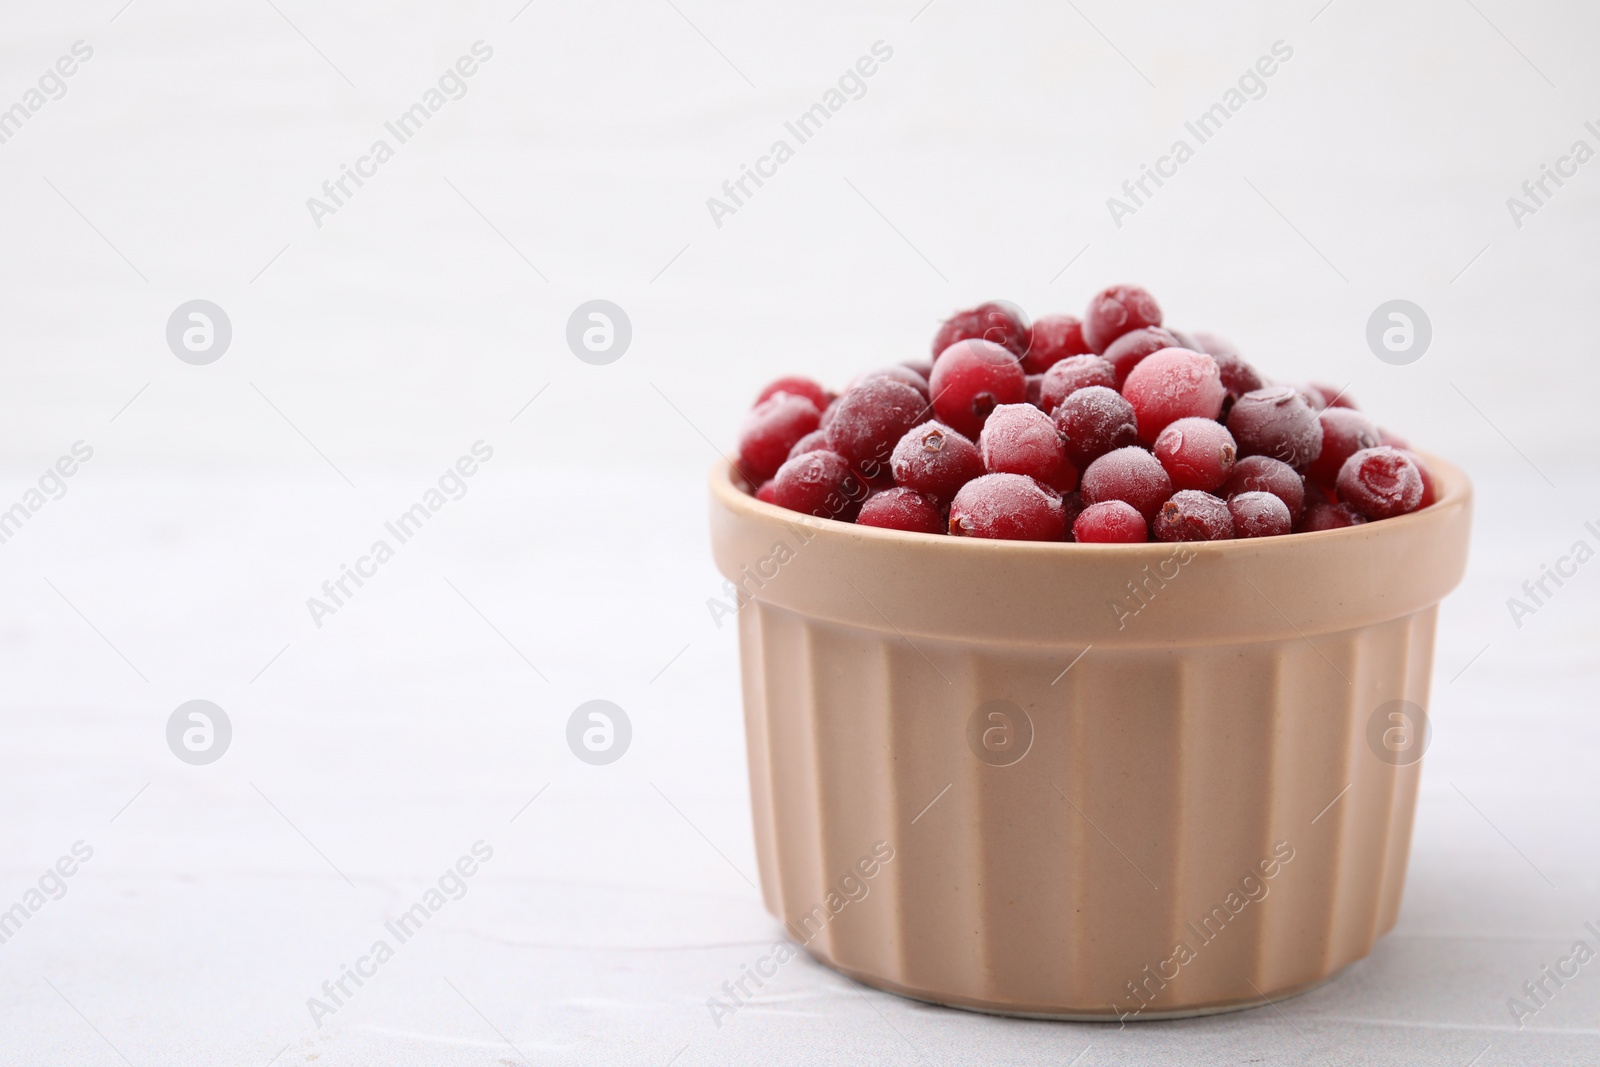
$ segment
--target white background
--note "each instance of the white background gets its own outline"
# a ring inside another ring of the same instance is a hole
[[[1505,202],[1600,120],[1594,9],[1488,0],[1209,5],[824,3],[774,8],[693,1],[312,4],[299,0],[10,2],[0,20],[0,109],[82,39],[95,54],[0,151],[0,509],[81,439],[95,456],[0,552],[0,909],[81,838],[96,850],[79,876],[0,950],[0,1045],[8,1062],[421,1063],[1018,1062],[1214,1062],[1583,1063],[1600,1057],[1600,972],[1585,972],[1519,1033],[1504,1003],[1599,916],[1593,566],[1517,629],[1504,602],[1600,520],[1592,470],[1600,162],[1589,163],[1518,229]],[[1472,573],[1443,609],[1430,750],[1401,925],[1363,965],[1277,1010],[1124,1031],[985,1019],[860,992],[804,959],[719,1029],[704,1002],[777,936],[755,893],[733,631],[712,626],[703,477],[758,387],[780,373],[811,373],[838,386],[862,368],[922,356],[940,318],[958,306],[1002,296],[1036,314],[1080,310],[1093,290],[1123,280],[1151,287],[1175,326],[1223,332],[1269,375],[1342,385],[1385,425],[1469,468],[1480,490]],[[469,890],[320,1030],[304,1004],[478,838],[497,850]],[[316,628],[304,604],[479,439],[495,458],[350,604]],[[1114,226],[1105,203],[1281,39],[1294,57],[1138,214]],[[479,39],[495,52],[454,100],[320,228],[305,205]],[[735,215],[715,225],[705,205],[880,39],[894,58]],[[629,710],[634,746],[615,766],[585,767],[563,741],[570,710],[600,696]],[[228,710],[233,748],[210,768],[180,764],[163,740],[171,709],[199,696]],[[1435,341],[1420,363],[1392,368],[1365,347],[1367,315],[1393,297],[1427,309]],[[592,297],[625,307],[635,339],[612,366],[584,365],[565,346],[567,316]],[[221,361],[190,367],[165,346],[167,316],[195,297],[224,307],[235,336]]]

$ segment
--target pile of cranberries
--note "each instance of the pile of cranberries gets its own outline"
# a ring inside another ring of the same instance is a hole
[[[1012,306],[996,301],[959,312],[940,325],[929,360],[914,360],[861,375],[839,396],[806,377],[784,377],[763,388],[740,433],[737,471],[758,499],[808,515],[903,531],[1018,540],[1138,543],[1250,538],[1340,528],[1407,513],[1432,503],[1435,488],[1423,460],[1357,410],[1341,392],[1313,384],[1270,384],[1219,336],[1166,329],[1158,303],[1142,288],[1119,284],[1096,294],[1083,317],[1056,314],[1030,323]]]

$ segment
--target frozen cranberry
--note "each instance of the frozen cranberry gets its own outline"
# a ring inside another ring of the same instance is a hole
[[[1329,503],[1318,501],[1309,505],[1295,526],[1295,532],[1316,532],[1326,530],[1339,529],[1362,524],[1368,521],[1366,517],[1347,505],[1340,503]]]
[[[1041,386],[1041,408],[1051,414],[1065,398],[1080,389],[1095,385],[1115,389],[1117,385],[1115,373],[1110,363],[1100,357],[1086,354],[1070,356],[1056,363],[1044,374]]]
[[[1153,524],[1153,533],[1156,540],[1164,542],[1179,542],[1225,540],[1234,538],[1233,520],[1229,507],[1224,501],[1208,493],[1195,490],[1180,490],[1161,505]]]
[[[1225,391],[1224,414],[1231,409],[1231,404],[1246,393],[1262,388],[1265,383],[1257,371],[1235,353],[1208,353],[1217,364],[1220,378]]]
[[[1349,505],[1369,519],[1389,518],[1415,510],[1420,504],[1423,493],[1423,483],[1417,467],[1401,450],[1381,446],[1358,451],[1349,457],[1340,469],[1336,483],[1340,501]]]
[[[1044,378],[1043,374],[1028,373],[1025,378],[1026,388],[1026,402],[1043,411],[1042,387]]]
[[[1292,520],[1289,510],[1282,500],[1271,493],[1260,491],[1238,493],[1228,499],[1228,508],[1232,518],[1235,538],[1248,538],[1285,535],[1291,532]]]
[[[1073,527],[1077,518],[1086,507],[1079,492],[1073,491],[1062,494],[1064,517],[1064,538],[1069,542],[1073,540]]]
[[[1162,313],[1154,298],[1142,288],[1130,285],[1119,285],[1108,288],[1093,297],[1084,316],[1083,337],[1091,352],[1104,353],[1111,342],[1126,333],[1142,328],[1161,325]]]
[[[759,406],[763,401],[780,392],[806,397],[815,405],[819,412],[826,409],[834,398],[834,394],[812,379],[798,376],[788,376],[775,380],[762,389],[753,406]]]
[[[887,483],[889,461],[896,444],[906,432],[926,417],[927,403],[910,385],[881,378],[864,382],[848,390],[840,399],[837,413],[827,429],[828,447],[848,459],[868,480],[876,484]]]
[[[1000,404],[1026,403],[1025,372],[1013,354],[999,345],[983,340],[959,341],[944,351],[936,362],[931,383],[934,411],[938,418],[970,438],[976,438],[990,412]]]
[[[1293,386],[1305,399],[1314,410],[1319,412],[1328,406],[1327,397],[1319,387],[1303,382]]]
[[[758,485],[772,477],[787,458],[794,444],[818,427],[821,412],[811,400],[798,394],[779,392],[760,402],[745,418],[739,437],[739,468],[746,478]]]
[[[803,437],[792,447],[786,459],[793,458],[806,452],[827,449],[826,436],[826,431],[820,428]]]
[[[1086,507],[1077,517],[1072,526],[1073,538],[1080,543],[1142,543],[1148,541],[1148,528],[1144,516],[1132,506],[1120,500],[1109,500]]]
[[[1354,453],[1380,444],[1376,426],[1365,415],[1353,409],[1337,407],[1328,407],[1317,414],[1322,430],[1322,445],[1317,459],[1308,466],[1306,472],[1309,477],[1323,485],[1334,485],[1345,461]]]
[[[774,479],[772,502],[788,509],[818,517],[852,521],[868,491],[847,459],[832,451],[814,451],[786,461],[779,469]]]
[[[1180,418],[1195,417],[1214,420],[1219,415],[1224,395],[1216,362],[1207,355],[1180,348],[1167,348],[1148,356],[1133,368],[1122,387],[1122,394],[1134,408],[1140,440],[1152,444],[1159,433],[1170,423]]]
[[[1410,459],[1417,469],[1422,482],[1423,490],[1422,496],[1417,506],[1418,510],[1428,507],[1437,500],[1434,480],[1424,460],[1414,452],[1401,446],[1400,450]]]
[[[1200,330],[1195,330],[1189,336],[1195,343],[1192,347],[1214,357],[1221,356],[1229,356],[1238,357],[1239,353],[1237,347],[1226,339],[1212,332]]]
[[[1303,468],[1316,460],[1321,450],[1322,432],[1316,412],[1306,398],[1295,388],[1287,386],[1271,386],[1246,393],[1236,401],[1228,417],[1227,426],[1233,435],[1242,455],[1266,455],[1280,460],[1297,469]]]
[[[1236,444],[1225,427],[1211,418],[1185,417],[1169,423],[1156,438],[1153,451],[1177,489],[1213,491],[1223,485],[1232,471],[1236,458]]]
[[[1007,473],[985,475],[966,484],[956,495],[950,508],[949,531],[952,535],[983,538],[1037,541],[1062,541],[1065,533],[1064,507],[1060,495],[1025,476]]]
[[[878,492],[868,498],[862,506],[856,520],[858,525],[932,534],[946,533],[944,518],[937,503],[929,497],[908,488],[896,487]]]
[[[826,431],[837,414],[839,406],[839,398],[835,397],[822,412],[821,418],[819,422],[819,429]]]
[[[925,381],[931,377],[933,365],[933,359],[904,360],[901,365],[913,371],[922,377]]]
[[[1172,494],[1171,481],[1158,460],[1149,452],[1137,446],[1118,448],[1095,459],[1082,474],[1080,491],[1085,502],[1091,505],[1108,500],[1121,500],[1133,506],[1150,522],[1163,504]]]
[[[1248,456],[1237,460],[1232,472],[1221,488],[1221,495],[1227,498],[1249,492],[1269,492],[1284,503],[1292,518],[1300,515],[1305,505],[1306,486],[1303,477],[1282,461],[1265,456]]]
[[[892,473],[897,484],[916,490],[941,502],[949,502],[961,487],[984,473],[982,456],[977,446],[970,440],[949,427],[935,421],[928,421],[910,430],[897,442],[892,454]]]
[[[1063,439],[1069,461],[1081,471],[1095,459],[1111,451],[1136,443],[1138,437],[1134,411],[1131,404],[1115,391],[1103,386],[1089,386],[1072,392],[1054,409],[1053,420]]]
[[[1165,348],[1181,347],[1176,335],[1160,327],[1147,327],[1124,334],[1106,348],[1103,358],[1112,365],[1115,377],[1115,387],[1120,390],[1132,369],[1150,355]]]
[[[1060,492],[1072,491],[1077,484],[1078,472],[1067,460],[1064,445],[1051,418],[1032,405],[1015,404],[998,406],[984,425],[979,441],[984,467],[988,473],[1011,473],[1027,475]]]
[[[757,499],[770,504],[776,503],[775,496],[775,480],[767,479],[754,494]]]
[[[1340,389],[1321,383],[1310,383],[1311,387],[1319,392],[1324,399],[1324,406],[1329,407],[1353,409],[1358,407],[1345,389]]]
[[[912,369],[901,365],[895,365],[862,374],[851,383],[851,387],[874,379],[883,378],[899,381],[910,386],[917,391],[926,399],[929,395],[929,385],[927,379]]]
[[[1004,347],[1020,358],[1029,348],[1029,330],[1026,318],[1019,309],[1002,301],[982,303],[973,308],[957,312],[944,322],[937,332],[932,345],[932,356],[936,364],[950,347],[961,340],[981,339]]]
[[[1043,373],[1062,360],[1071,356],[1089,353],[1089,348],[1083,338],[1081,321],[1070,315],[1052,315],[1040,318],[1032,324],[1030,335],[1031,343],[1023,359],[1024,369],[1030,373]]]

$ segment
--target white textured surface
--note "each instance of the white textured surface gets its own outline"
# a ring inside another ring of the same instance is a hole
[[[1068,1063],[1237,1063],[1576,1064],[1600,1061],[1600,963],[1592,964],[1519,1034],[1504,1003],[1599,916],[1596,564],[1515,630],[1504,600],[1600,519],[1596,479],[1560,458],[1591,433],[1599,371],[1583,324],[1596,285],[1597,175],[1588,166],[1519,232],[1503,200],[1584,132],[1596,14],[1567,4],[1331,5],[1208,4],[1205,14],[1077,4],[1155,83],[1152,89],[1071,6],[813,5],[782,13],[711,3],[421,3],[381,6],[111,0],[64,9],[41,1],[9,5],[0,53],[0,108],[81,37],[96,55],[0,154],[0,506],[8,506],[76,439],[96,456],[0,553],[0,909],[81,838],[95,857],[0,950],[0,1060],[89,1064],[277,1063]],[[989,1019],[860,992],[802,958],[719,1030],[705,1004],[777,935],[754,890],[733,631],[712,626],[702,478],[714,442],[725,447],[754,388],[779,372],[816,368],[831,381],[922,348],[943,310],[996,294],[1036,311],[1078,308],[1093,286],[1130,277],[1152,285],[1177,323],[1223,331],[1271,373],[1333,379],[1418,443],[1462,460],[1480,479],[1473,571],[1442,613],[1435,716],[1402,921],[1368,962],[1279,1010],[1122,1030]],[[1138,216],[1113,229],[1103,201],[1278,38],[1294,42],[1295,60]],[[497,50],[470,87],[319,231],[303,202],[480,37]],[[896,57],[744,210],[714,229],[703,202],[880,37]],[[496,457],[350,604],[316,630],[303,603],[479,438]],[[315,1028],[305,1002],[479,838],[495,857],[338,1015]],[[1411,368],[1379,365],[1361,338],[1371,308],[1401,295],[1433,314],[1436,349]],[[581,365],[560,340],[572,307],[600,295],[629,309],[635,346],[610,368]],[[161,331],[176,304],[203,295],[231,314],[234,348],[210,368],[178,363]],[[162,738],[172,708],[200,696],[228,709],[234,747],[210,768],[179,764]],[[596,696],[628,709],[635,742],[615,766],[585,767],[564,746],[566,716]]]

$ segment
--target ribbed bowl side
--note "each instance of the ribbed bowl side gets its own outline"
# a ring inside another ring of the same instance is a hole
[[[935,1001],[1014,1012],[1083,1016],[1150,1015],[1243,1005],[1309,986],[1366,954],[1394,921],[1402,888],[1420,763],[1397,767],[1370,749],[1368,721],[1387,700],[1406,699],[1426,708],[1435,608],[1369,627],[1293,640],[1169,649],[1064,649],[963,644],[811,619],[757,600],[740,612],[750,769],[760,870],[766,903],[810,953],[863,980]],[[1025,756],[1007,767],[983,761],[969,743],[969,721],[981,704],[1006,700],[1025,710],[1033,735]]]

